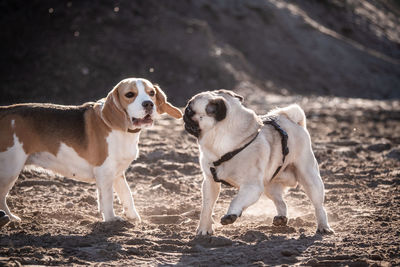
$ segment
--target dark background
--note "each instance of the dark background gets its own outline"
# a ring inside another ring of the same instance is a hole
[[[400,52],[399,1],[389,0],[344,1],[334,0],[309,0],[305,1],[257,0],[238,1],[234,0],[205,0],[85,1],[16,0],[12,1],[0,1],[0,50],[0,105],[23,102],[52,102],[64,104],[77,104],[102,98],[120,80],[127,77],[143,77],[161,85],[173,103],[182,107],[188,98],[199,91],[223,88],[234,89],[242,82],[247,81],[267,91],[283,94],[327,95],[381,99],[400,98]]]

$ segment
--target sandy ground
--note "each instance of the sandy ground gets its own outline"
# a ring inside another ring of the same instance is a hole
[[[305,264],[313,266],[383,266],[400,265],[399,247],[400,235],[400,102],[336,98],[319,98],[284,97],[259,91],[252,91],[243,86],[238,90],[246,96],[245,104],[261,114],[276,106],[297,102],[305,109],[315,152],[326,188],[326,206],[331,226],[336,231],[336,235],[326,236],[315,234],[316,225],[312,205],[301,188],[290,189],[286,196],[289,208],[289,225],[285,227],[272,227],[272,218],[276,214],[271,200],[263,199],[247,210],[235,224],[228,226],[216,225],[215,236],[195,237],[195,231],[199,216],[201,199],[200,190],[202,178],[198,162],[198,150],[194,139],[183,131],[182,122],[164,117],[151,129],[142,132],[140,144],[140,158],[127,169],[127,178],[133,192],[137,208],[144,220],[139,224],[128,222],[102,223],[97,208],[95,186],[37,170],[24,171],[11,191],[8,202],[14,212],[23,219],[21,223],[10,223],[0,231],[0,266],[5,265],[167,265],[196,266]],[[226,210],[236,190],[224,186],[220,198],[217,203],[214,217],[217,223]],[[116,200],[116,212],[121,213],[122,209]]]

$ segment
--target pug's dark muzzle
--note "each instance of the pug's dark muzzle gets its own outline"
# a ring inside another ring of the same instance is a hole
[[[195,113],[194,112],[190,107],[190,105],[188,105],[185,110],[183,118],[185,125],[185,130],[190,134],[191,134],[197,138],[199,137],[201,130],[199,127],[198,123],[193,120],[192,119]]]

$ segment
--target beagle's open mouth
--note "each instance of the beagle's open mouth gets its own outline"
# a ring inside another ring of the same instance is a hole
[[[141,118],[134,118],[133,116],[132,121],[132,122],[134,126],[138,126],[152,124],[153,122],[153,120],[150,114],[147,114],[145,117]]]

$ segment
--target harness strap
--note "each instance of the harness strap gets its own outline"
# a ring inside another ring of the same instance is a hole
[[[259,131],[258,131],[252,140],[251,140],[243,146],[242,147],[235,150],[227,153],[222,156],[219,160],[213,162],[213,166],[215,167],[210,167],[210,171],[213,177],[213,179],[215,182],[219,182],[225,185],[232,186],[232,185],[225,181],[218,178],[216,170],[216,167],[229,160],[233,158],[233,157],[244,149],[254,141],[257,137],[259,133]]]
[[[287,145],[288,138],[288,134],[277,124],[276,119],[277,118],[271,117],[266,120],[263,121],[263,124],[266,125],[271,125],[278,131],[281,136],[282,153],[283,155],[282,161],[282,165],[279,166],[274,173],[271,179],[271,180],[278,174],[282,167],[286,157],[289,152],[289,149]]]
[[[277,168],[272,177],[271,180],[278,174],[282,167],[285,160],[286,156],[289,152],[289,148],[287,146],[288,135],[277,123],[275,117],[268,117],[262,121],[264,125],[271,125],[280,133],[281,137],[282,152],[283,156],[282,160],[282,164]],[[253,139],[246,144],[242,147],[235,150],[227,153],[222,156],[219,160],[213,162],[214,167],[210,167],[210,171],[212,175],[215,182],[225,184],[223,185],[233,186],[225,181],[218,178],[216,170],[216,167],[227,161],[231,159],[236,155],[243,150],[249,145],[257,138],[260,131],[260,129]]]
[[[232,186],[231,184],[223,180],[219,179],[216,172],[216,168],[214,167],[210,167],[210,172],[212,173],[213,179],[215,182],[220,183],[221,183],[228,186]]]
[[[242,147],[235,150],[227,153],[222,156],[219,160],[213,162],[213,165],[216,167],[222,164],[222,163],[227,161],[231,159],[237,154],[243,150],[254,141],[257,137],[259,133],[259,130],[251,141],[250,141]]]

